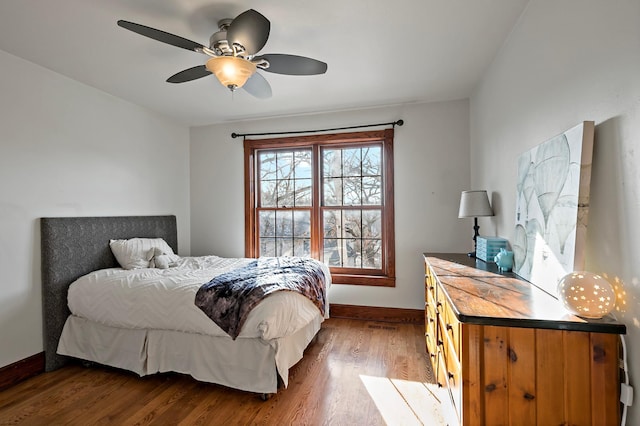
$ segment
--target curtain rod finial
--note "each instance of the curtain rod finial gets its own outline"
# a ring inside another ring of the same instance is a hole
[[[405,123],[404,122],[401,118],[400,120],[398,120],[393,124],[400,126],[401,126]]]
[[[231,135],[232,138],[236,138],[240,136],[241,135],[236,134],[238,133],[233,132]]]

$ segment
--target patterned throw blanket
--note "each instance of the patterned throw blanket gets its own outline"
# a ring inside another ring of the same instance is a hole
[[[243,325],[252,309],[256,306],[267,296],[277,291],[295,291],[305,296],[315,304],[324,316],[325,312],[325,277],[321,264],[314,259],[291,257],[281,257],[277,258],[261,258],[251,262],[246,266],[220,275],[200,287],[195,298],[195,305],[199,308],[221,328],[235,340],[239,334]]]

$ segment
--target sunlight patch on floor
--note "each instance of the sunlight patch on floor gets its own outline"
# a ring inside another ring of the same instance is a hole
[[[359,376],[387,425],[428,425],[438,426],[447,424],[440,411],[440,402],[429,388],[434,385],[418,382],[363,375]]]

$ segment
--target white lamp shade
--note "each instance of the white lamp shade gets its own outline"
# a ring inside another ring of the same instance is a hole
[[[601,318],[609,313],[615,308],[616,296],[613,288],[607,280],[600,276],[591,272],[577,271],[566,275],[558,282],[558,295],[565,308],[572,313],[578,316],[588,318]]]
[[[217,57],[213,57],[206,62],[206,68],[215,75],[222,85],[233,90],[242,87],[246,82],[256,71],[256,65],[253,63],[241,57],[227,56],[221,56]]]
[[[491,208],[486,190],[477,190],[473,191],[463,191],[461,195],[459,211],[459,218],[486,216],[494,216],[493,212]]]

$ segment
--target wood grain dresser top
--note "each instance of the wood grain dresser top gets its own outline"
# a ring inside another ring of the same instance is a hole
[[[500,273],[495,264],[468,257],[464,254],[446,253],[424,253],[425,258],[441,284],[458,320],[463,323],[516,327],[554,329],[605,333],[626,334],[626,326],[607,317],[600,320],[586,319],[570,314],[555,297],[529,282],[512,273]]]

